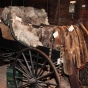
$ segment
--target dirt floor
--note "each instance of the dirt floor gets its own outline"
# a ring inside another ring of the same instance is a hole
[[[6,88],[6,74],[7,68],[9,65],[10,64],[4,63],[2,62],[4,61],[0,61],[0,88]]]
[[[88,88],[88,86],[84,86],[83,88]]]

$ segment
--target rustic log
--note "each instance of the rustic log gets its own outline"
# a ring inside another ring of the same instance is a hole
[[[88,36],[88,31],[85,26],[84,26],[82,22],[79,22],[79,23],[83,29],[86,33]]]

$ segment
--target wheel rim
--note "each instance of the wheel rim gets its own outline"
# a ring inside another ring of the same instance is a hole
[[[59,88],[59,80],[58,73],[55,67],[49,57],[41,51],[37,49],[33,48],[29,48],[22,50],[16,57],[16,59],[14,65],[14,69],[13,71],[15,84],[16,88]],[[18,72],[21,75],[17,75]]]

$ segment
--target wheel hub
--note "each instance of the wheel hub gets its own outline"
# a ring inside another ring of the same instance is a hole
[[[38,81],[34,78],[33,78],[29,80],[29,81],[30,84],[34,84]]]

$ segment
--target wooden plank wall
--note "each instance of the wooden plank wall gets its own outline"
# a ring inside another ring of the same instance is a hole
[[[57,24],[62,25],[67,25],[71,24],[71,23],[73,20],[73,24],[75,24],[80,18],[87,27],[88,29],[87,23],[86,23],[88,20],[88,0],[75,0],[76,2],[76,6],[75,4],[76,9],[75,7],[74,19],[72,20],[72,16],[69,12],[69,6],[70,0],[54,0],[56,1],[52,0],[54,1],[50,4],[49,9],[49,16],[50,20],[54,20],[55,14],[56,14],[57,6],[58,4],[59,8],[57,13],[58,13],[56,20],[57,18],[56,22]],[[86,5],[86,7],[82,7],[82,5]],[[57,2],[60,1],[59,3]],[[52,21],[51,23],[53,23]]]

